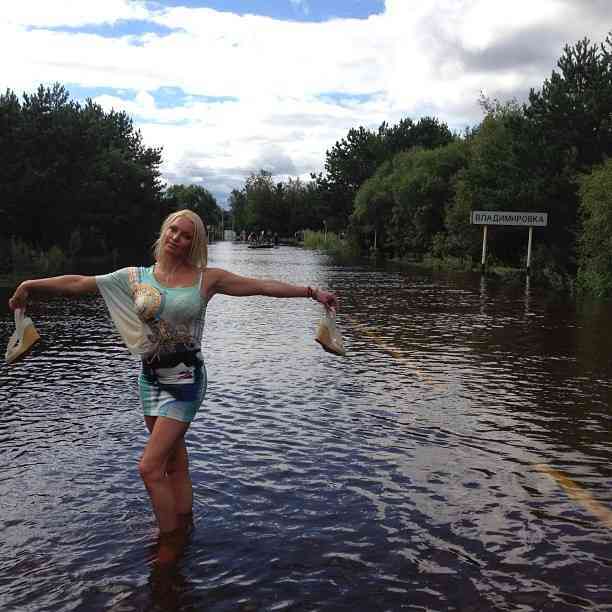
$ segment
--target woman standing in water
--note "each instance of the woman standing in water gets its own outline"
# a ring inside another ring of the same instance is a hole
[[[139,463],[140,474],[149,494],[160,532],[159,563],[174,560],[192,524],[192,489],[187,452],[184,437],[204,398],[207,381],[201,346],[206,306],[215,294],[234,296],[266,296],[280,298],[311,298],[330,308],[337,309],[338,301],[335,295],[326,291],[274,281],[243,277],[221,269],[207,267],[207,235],[201,218],[191,210],[181,210],[168,216],[163,223],[154,248],[155,264],[147,268],[126,268],[101,276],[68,275],[22,282],[8,302],[11,309],[24,308],[30,294],[62,294],[74,296],[100,291],[115,324],[130,351],[141,356],[142,368],[139,378],[139,391],[146,425],[150,435]]]

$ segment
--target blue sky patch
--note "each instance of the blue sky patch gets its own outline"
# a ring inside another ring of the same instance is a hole
[[[97,24],[74,26],[66,26],[40,27],[30,26],[28,30],[37,30],[42,29],[47,31],[62,32],[80,34],[91,34],[106,38],[119,38],[125,36],[139,36],[145,34],[156,34],[160,36],[165,36],[180,30],[175,30],[166,26],[149,21],[137,20],[120,20],[114,23]]]
[[[125,100],[133,100],[136,95],[136,91],[123,88],[119,89],[108,87],[84,87],[74,83],[66,83],[65,87],[70,94],[70,98],[83,104],[87,98],[94,98],[106,95],[116,97]]]
[[[384,0],[239,0],[163,0],[155,2],[147,2],[147,6],[152,9],[180,6],[194,8],[209,8],[220,11],[236,13],[241,15],[252,14],[265,16],[280,20],[318,22],[327,21],[334,18],[347,18],[364,19],[373,14],[383,13],[384,7]]]
[[[154,98],[158,108],[173,108],[195,102],[210,103],[236,102],[240,99],[234,96],[213,96],[186,94],[180,87],[163,87],[156,90],[149,92]]]
[[[359,104],[365,103],[370,101],[375,97],[383,93],[382,91],[375,91],[377,92],[361,93],[329,92],[323,92],[316,97],[324,102],[340,105],[352,105],[356,103]]]

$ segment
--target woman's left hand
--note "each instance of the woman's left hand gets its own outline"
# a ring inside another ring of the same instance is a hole
[[[328,310],[331,309],[337,311],[339,306],[339,302],[337,296],[334,294],[321,289],[317,289],[315,297],[316,301],[324,305]]]

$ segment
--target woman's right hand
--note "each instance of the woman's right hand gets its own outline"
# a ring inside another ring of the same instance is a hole
[[[337,296],[334,294],[321,289],[315,289],[315,300],[320,303],[324,305],[327,310],[334,309],[332,310],[337,311],[339,307],[339,302]]]
[[[18,286],[13,295],[9,300],[9,308],[14,311],[18,308],[25,309],[29,294],[26,284],[27,281],[24,281]]]

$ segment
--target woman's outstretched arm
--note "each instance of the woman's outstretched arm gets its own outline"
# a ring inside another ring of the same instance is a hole
[[[338,309],[338,300],[335,294],[319,289],[306,286],[300,286],[274,280],[256,279],[242,276],[217,268],[209,268],[206,273],[206,294],[209,300],[216,293],[232,296],[252,296],[257,295],[281,298],[311,298],[330,308]]]
[[[19,285],[13,295],[9,300],[9,306],[13,311],[17,308],[25,308],[26,303],[31,294],[69,295],[73,296],[97,292],[97,284],[94,276],[69,275],[38,279],[26,280]]]

